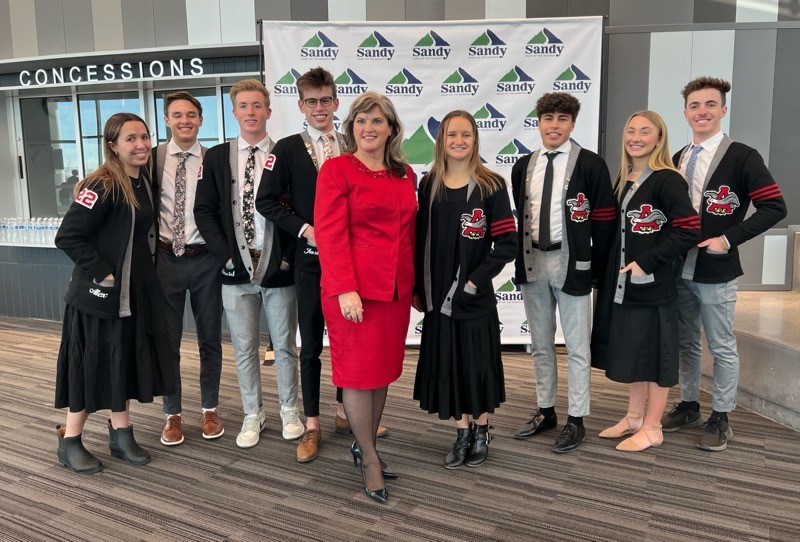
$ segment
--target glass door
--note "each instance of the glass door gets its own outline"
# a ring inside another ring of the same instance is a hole
[[[97,169],[104,161],[103,136],[103,128],[110,115],[121,112],[130,112],[141,116],[141,106],[138,91],[106,93],[96,94],[83,94],[78,96],[81,142],[83,154],[84,176]]]

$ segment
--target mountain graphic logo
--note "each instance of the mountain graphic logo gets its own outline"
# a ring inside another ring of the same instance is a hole
[[[468,53],[470,58],[502,58],[505,54],[507,50],[506,44],[491,30],[487,30],[475,39],[468,48]]]
[[[533,78],[518,66],[515,66],[502,76],[496,86],[497,94],[532,94],[536,84]]]
[[[396,84],[400,85],[407,84],[422,84],[422,82],[412,74],[409,70],[404,68],[389,80],[388,84]]]
[[[427,165],[433,160],[434,150],[434,143],[440,127],[441,122],[431,116],[426,123],[418,128],[411,136],[403,141],[403,147],[406,158],[410,164],[418,164]]]
[[[473,41],[471,45],[479,46],[494,45],[507,45],[492,31],[487,29],[486,31]]]
[[[417,322],[414,326],[414,334],[417,335],[421,335],[424,321],[424,318]]]
[[[526,56],[543,57],[558,57],[563,51],[565,46],[563,42],[549,30],[544,28],[530,39],[525,48],[525,52]]]
[[[412,58],[417,59],[440,59],[444,60],[448,58],[451,51],[451,45],[433,30],[431,30],[416,42],[412,49]]]
[[[455,71],[442,82],[444,83],[477,83],[477,80],[462,68],[459,68]]]
[[[361,84],[366,84],[366,82],[360,77],[351,69],[348,68],[340,75],[336,78],[334,82],[338,85]]]
[[[495,294],[497,301],[502,302],[511,302],[522,301],[522,295],[520,286],[513,281],[513,279],[510,279],[496,289]]]
[[[479,82],[464,69],[459,67],[450,75],[444,80],[440,87],[442,95],[467,95],[474,96],[477,92],[479,88]]]
[[[555,80],[559,81],[590,80],[590,78],[578,68],[573,64],[561,73]]]
[[[415,47],[436,47],[449,46],[449,43],[439,36],[435,31],[431,30],[431,31],[424,35],[415,45]]]
[[[324,34],[320,31],[315,34],[308,40],[304,43],[302,47],[305,48],[330,47],[339,47]]]
[[[538,119],[538,113],[535,107],[523,120],[523,129],[528,130],[537,129],[539,124]]]
[[[473,117],[475,120],[479,130],[488,131],[499,131],[503,130],[507,122],[505,114],[504,115],[488,102],[484,106],[474,113]]]
[[[385,88],[386,94],[390,96],[413,96],[417,97],[422,93],[424,86],[420,80],[407,69],[404,68],[389,80]]]
[[[348,68],[337,77],[334,82],[337,86],[337,94],[344,96],[357,96],[367,91],[369,87],[366,81],[356,74],[352,69]]]
[[[579,69],[576,65],[572,64],[557,77],[553,84],[553,90],[558,91],[563,91],[577,93],[586,93],[591,88],[592,82],[589,76]]]
[[[300,50],[300,55],[301,59],[322,59],[335,60],[339,53],[338,45],[335,43],[322,32],[318,31],[304,43]]]
[[[520,334],[523,335],[529,335],[530,333],[530,329],[527,318],[520,326]]]
[[[522,156],[532,152],[517,139],[514,139],[510,142],[499,151],[495,158],[495,165],[500,166],[511,166]]]
[[[360,59],[372,59],[391,60],[395,52],[394,45],[378,32],[374,31],[365,39],[361,43],[356,50],[356,57]]]
[[[276,81],[275,85],[273,88],[273,94],[276,96],[299,96],[296,85],[296,81],[302,76],[296,69],[292,68]]]
[[[359,46],[360,48],[389,47],[395,47],[387,39],[378,32],[374,30]]]

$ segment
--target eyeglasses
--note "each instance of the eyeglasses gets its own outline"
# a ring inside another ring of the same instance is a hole
[[[319,99],[315,98],[309,98],[302,100],[308,108],[312,108],[316,107],[319,101],[322,106],[326,107],[331,105],[334,100],[333,96],[326,96]]]

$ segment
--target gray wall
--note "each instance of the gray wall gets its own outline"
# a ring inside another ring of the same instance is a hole
[[[722,126],[736,139],[752,145],[762,153],[789,202],[800,202],[800,181],[794,158],[800,143],[800,110],[795,101],[800,92],[800,70],[796,70],[800,38],[800,3],[794,0],[442,0],[173,0],[0,0],[0,60],[7,59],[145,48],[252,42],[256,39],[255,19],[284,20],[431,20],[607,15],[607,90],[604,103],[604,149],[612,171],[617,169],[622,124],[632,111],[646,107],[659,111],[668,122],[672,149],[685,145],[689,135],[683,115],[679,88],[692,76],[716,75],[731,79],[730,113]],[[15,155],[0,132],[0,187],[10,189],[16,168]],[[786,224],[800,224],[800,205],[790,205]],[[0,215],[10,215],[10,197],[0,199]],[[0,104],[0,123],[13,121],[4,105]]]

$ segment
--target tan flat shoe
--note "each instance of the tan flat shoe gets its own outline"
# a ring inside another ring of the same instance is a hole
[[[659,447],[663,442],[663,436],[661,424],[652,426],[644,425],[637,433],[621,442],[615,448],[620,451],[639,452],[645,450],[651,447]]]
[[[612,427],[607,428],[599,433],[599,437],[606,439],[616,439],[636,433],[643,426],[643,415],[639,413],[632,413],[628,412],[622,420]]]

